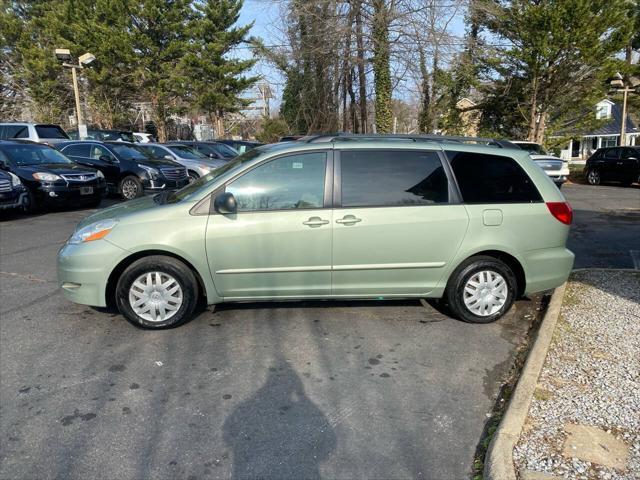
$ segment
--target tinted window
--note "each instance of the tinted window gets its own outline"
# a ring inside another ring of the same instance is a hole
[[[395,206],[438,204],[448,202],[448,181],[439,157],[436,152],[406,151],[341,151],[342,207]]]
[[[186,146],[181,145],[177,146],[172,145],[167,147],[179,157],[187,159],[200,160],[207,157],[204,154],[199,152],[193,148]]]
[[[9,145],[3,146],[4,153],[15,163],[20,166],[30,165],[53,164],[69,164],[73,162],[60,152],[52,148],[46,146],[32,145],[24,144],[26,145]]]
[[[5,139],[18,138],[28,138],[28,126],[24,125],[7,125],[2,128],[2,134],[1,138]]]
[[[625,159],[630,158],[636,158],[636,159],[640,158],[640,148],[636,149],[630,148],[625,148],[621,157]]]
[[[225,144],[219,143],[212,145],[215,150],[222,155],[226,157],[233,157],[238,156],[239,152],[233,148]]]
[[[255,168],[226,186],[226,191],[233,193],[237,201],[239,211],[323,208],[326,157],[326,153],[310,153],[284,157],[274,160]]]
[[[608,149],[604,151],[603,159],[607,159],[612,160],[617,160],[619,157],[619,149]]]
[[[468,152],[461,152],[449,151],[447,154],[458,183],[464,202],[469,203],[524,203],[537,202],[542,200],[539,193],[531,180],[521,167],[512,159],[508,157]]]
[[[166,156],[171,156],[169,152],[163,149],[162,147],[146,145],[137,145],[137,149],[141,151],[147,155],[151,158],[163,158]]]
[[[59,126],[55,125],[36,125],[35,128],[37,134],[39,138],[44,138],[67,139],[69,138],[64,131]]]
[[[124,144],[121,145],[113,143],[114,144],[109,144],[112,150],[118,155],[125,159],[130,160],[144,160],[148,158],[140,151]]]
[[[62,150],[65,155],[83,157],[89,157],[89,150],[91,146],[90,144],[74,144],[63,148]]]
[[[91,152],[90,157],[93,159],[100,159],[101,156],[106,156],[110,158],[108,159],[113,159],[113,155],[105,148],[99,145],[93,145],[91,148]]]

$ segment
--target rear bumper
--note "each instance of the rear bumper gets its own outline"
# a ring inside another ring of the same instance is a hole
[[[75,303],[102,307],[106,306],[106,289],[109,276],[114,266],[128,255],[127,251],[103,239],[83,244],[72,245],[66,244],[58,253],[57,271],[58,275],[58,285],[67,299]]]
[[[563,284],[568,278],[572,270],[575,256],[572,252],[563,247],[538,250],[526,252],[522,255],[522,263],[525,271],[526,283],[525,294],[527,295],[555,288]]]

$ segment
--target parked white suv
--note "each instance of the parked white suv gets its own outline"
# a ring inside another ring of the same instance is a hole
[[[21,123],[13,122],[11,123],[0,123],[0,140],[19,139],[48,144],[49,145],[69,140],[69,136],[60,126],[53,124]]]

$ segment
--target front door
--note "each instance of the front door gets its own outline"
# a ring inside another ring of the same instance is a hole
[[[239,211],[232,215],[213,214],[209,217],[206,236],[207,255],[217,292],[227,300],[274,298],[320,297],[331,294],[331,248],[332,212],[329,206],[331,190],[327,172],[331,171],[330,152],[325,151],[287,155],[261,164],[228,183],[224,189],[235,196]]]
[[[434,289],[443,274],[444,268],[452,259],[464,237],[469,218],[463,205],[450,203],[451,194],[446,173],[437,151],[398,150],[391,151],[342,150],[336,165],[341,181],[341,189],[336,195],[336,201],[341,207],[334,210],[332,294],[339,296],[366,296],[423,295]]]

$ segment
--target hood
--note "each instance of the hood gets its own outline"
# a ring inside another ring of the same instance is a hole
[[[180,167],[180,164],[172,160],[165,159],[159,158],[148,158],[143,160],[129,160],[131,161],[140,164],[155,168],[166,167]]]
[[[96,174],[96,169],[73,163],[69,164],[48,164],[26,165],[18,166],[17,169],[22,175],[26,173],[29,177],[33,173],[38,172],[58,174],[77,174],[81,173],[92,174]]]
[[[132,200],[105,208],[93,214],[86,217],[77,225],[77,229],[94,222],[105,219],[119,219],[130,214],[159,206],[153,199],[153,196],[147,196]]]

